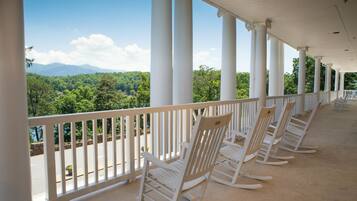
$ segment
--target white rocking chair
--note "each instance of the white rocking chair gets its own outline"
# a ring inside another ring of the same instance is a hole
[[[190,143],[185,144],[185,147],[182,152],[181,158],[171,163],[167,163],[156,158],[148,153],[144,153],[144,167],[139,196],[139,200],[159,201],[163,200],[167,201],[190,200],[201,200],[205,191],[208,181],[202,183],[201,184],[200,191],[195,188],[190,189],[199,184],[191,185],[196,181],[202,178],[209,180],[210,176],[215,164],[216,159],[218,155],[219,149],[224,138],[232,115],[231,113],[226,115],[213,117],[205,117],[199,116],[193,129],[194,134]],[[149,170],[149,165],[150,161],[157,168]]]
[[[305,136],[306,136],[307,132],[310,127],[311,123],[317,112],[321,103],[318,103],[314,108],[309,117],[307,122],[296,118],[292,117],[287,127],[286,132],[282,140],[281,146],[278,148],[285,150],[296,153],[315,153],[318,148],[318,146],[303,146],[301,145]]]
[[[263,164],[270,165],[283,165],[288,163],[287,159],[292,159],[295,157],[293,156],[279,156],[274,154],[277,152],[277,146],[274,146],[278,144],[279,144],[282,139],[286,129],[289,121],[290,121],[292,115],[292,111],[295,104],[295,102],[289,102],[284,105],[283,112],[281,112],[278,122],[277,122],[276,126],[272,125],[269,125],[267,132],[263,141],[262,147],[259,152],[258,155],[256,162]],[[270,158],[274,159],[278,159],[278,161],[269,161]]]
[[[345,107],[346,109],[346,107],[348,103],[348,95],[347,93],[344,97],[340,97],[336,98],[335,102],[334,103],[334,108],[339,111],[343,110]]]
[[[268,108],[262,108],[257,116],[253,127],[245,137],[244,134],[238,135],[236,133],[234,137],[244,137],[244,143],[242,146],[233,142],[236,140],[228,141],[224,141],[225,146],[221,148],[219,157],[215,168],[212,175],[212,179],[219,183],[227,185],[233,187],[248,189],[257,189],[263,186],[260,184],[242,184],[236,183],[239,175],[250,178],[263,181],[272,179],[272,176],[258,176],[246,174],[241,172],[242,165],[246,162],[250,161],[256,157],[261,147],[262,142],[264,138],[266,131],[274,116],[275,111],[275,107]]]

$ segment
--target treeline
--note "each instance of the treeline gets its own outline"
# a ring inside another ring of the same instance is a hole
[[[27,80],[28,114],[30,117],[57,114],[65,114],[118,109],[150,106],[150,74],[147,72],[121,72],[119,73],[103,73],[58,77],[50,77],[33,74],[27,74]],[[193,102],[201,102],[219,100],[220,94],[220,71],[210,67],[200,65],[199,69],[193,72]],[[296,94],[297,90],[298,74],[298,59],[294,59],[293,64],[293,74],[285,73],[284,78],[285,94]],[[237,90],[236,98],[240,99],[249,97],[249,73],[244,72],[242,73],[237,73]],[[307,60],[306,79],[306,92],[312,92],[314,80],[314,60],[308,56]],[[345,89],[357,89],[357,73],[345,73]],[[42,133],[35,128],[32,134],[31,141],[42,141]],[[322,65],[321,72],[321,90],[324,90],[324,78],[325,70]],[[334,86],[334,70],[332,74],[331,85],[333,89]],[[268,88],[268,79],[267,81],[267,90]]]

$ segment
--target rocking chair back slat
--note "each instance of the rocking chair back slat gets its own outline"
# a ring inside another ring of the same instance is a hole
[[[195,136],[193,136],[193,140],[191,144],[190,142],[186,159],[187,166],[184,176],[184,181],[192,180],[200,177],[208,173],[213,170],[220,146],[225,136],[232,114],[230,113],[225,115],[213,117],[205,117],[199,116],[195,125],[194,130]]]
[[[316,114],[319,107],[320,107],[321,103],[318,103],[314,108],[309,117],[306,125],[304,130],[306,134],[306,132],[307,132],[309,128],[311,123],[312,123],[312,121]]]
[[[276,127],[277,128],[275,132],[275,139],[281,138],[284,134],[289,121],[290,121],[292,114],[292,112],[291,112],[295,104],[295,102],[289,102],[285,104],[283,111],[280,116],[277,124]]]
[[[276,107],[274,105],[273,107],[261,108],[261,111],[255,121],[255,125],[254,129],[251,129],[247,137],[248,137],[248,142],[250,143],[246,143],[245,146],[249,146],[245,149],[247,150],[245,155],[248,155],[256,153],[260,148],[265,135],[266,130],[270,123],[271,123],[272,119],[274,116]]]

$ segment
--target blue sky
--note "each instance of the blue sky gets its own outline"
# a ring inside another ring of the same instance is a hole
[[[71,64],[88,64],[104,68],[127,70],[135,70],[148,71],[150,62],[150,34],[151,0],[63,0],[59,1],[49,0],[25,0],[25,40],[26,46],[35,46],[30,56],[35,58],[35,62],[46,64],[56,62]],[[208,5],[200,0],[193,0],[193,27],[194,69],[203,64],[219,69],[221,53],[221,18],[217,18],[217,9]],[[243,22],[237,20],[237,71],[249,71],[250,51],[250,33],[246,30]],[[298,56],[295,50],[286,46],[285,51],[285,71],[291,72],[291,59]]]

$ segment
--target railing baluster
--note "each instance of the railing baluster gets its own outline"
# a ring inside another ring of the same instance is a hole
[[[71,143],[72,153],[73,175],[72,177],[73,179],[74,190],[77,190],[78,186],[77,177],[77,153],[76,144],[75,123],[73,122],[70,123],[71,137]]]
[[[169,133],[170,146],[169,147],[169,160],[173,159],[172,158],[173,146],[173,136],[174,138],[173,133],[173,111],[169,111],[168,113],[169,115],[168,119]]]
[[[167,117],[168,119],[168,114],[167,112],[163,112],[163,129],[164,127],[163,134],[163,159],[165,160],[167,159],[168,147],[168,135],[169,137],[168,132],[168,122]]]
[[[152,156],[153,155],[155,155],[155,151],[156,151],[154,147],[155,143],[155,136],[154,134],[155,130],[154,132],[155,127],[154,125],[155,123],[153,117],[154,116],[153,113],[150,113],[150,134],[151,138],[150,143],[151,141],[150,146]]]
[[[107,136],[107,119],[105,118],[103,118],[102,121],[103,134],[102,135],[103,141],[104,157],[104,179],[107,180],[108,180],[108,153]]]
[[[87,188],[88,184],[88,155],[87,150],[88,136],[88,132],[87,121],[82,121],[82,125],[83,143],[83,150],[84,166],[84,179],[85,185]]]
[[[128,160],[129,158],[128,164],[129,162],[130,177],[129,182],[131,182],[135,180],[135,155],[134,132],[134,116],[127,116],[126,119],[126,131],[128,143],[127,151],[128,155]]]
[[[93,122],[93,143],[94,159],[94,169],[95,179],[95,183],[98,183],[99,179],[98,168],[98,143],[97,130],[96,132],[97,128],[97,119],[94,119]]]
[[[44,131],[44,137],[43,142],[44,140],[44,155],[46,183],[46,200],[53,201],[51,200],[56,200],[57,196],[56,172],[55,157],[54,135],[54,133],[53,125],[48,124],[43,127]]]
[[[112,140],[113,156],[113,177],[116,177],[117,175],[117,149],[116,142],[117,144],[116,137],[116,119],[117,118],[113,117],[111,119],[112,124],[111,125],[112,129],[111,127],[112,135]]]
[[[125,144],[124,123],[124,116],[121,116],[120,119],[120,132],[121,152],[122,152],[121,157],[122,173],[122,175],[125,175],[126,168],[125,167],[126,164],[124,163],[126,162],[125,159]]]
[[[140,143],[141,139],[140,141],[141,136],[140,129],[140,116],[138,115],[136,115],[136,136],[137,142],[136,140],[137,146],[137,167],[139,170],[140,166],[140,162],[141,164],[140,157]]]
[[[65,194],[66,192],[66,185],[65,162],[65,154],[64,139],[64,135],[63,128],[64,124],[60,123],[59,125],[58,123],[59,134],[58,132],[59,138],[59,144],[60,154],[61,174],[61,178],[62,194]]]
[[[144,113],[143,116],[143,133],[144,139],[143,137],[144,141],[143,143],[144,145],[144,150],[142,151],[147,152],[148,145],[148,141],[147,136],[148,138],[147,133],[147,113]]]

